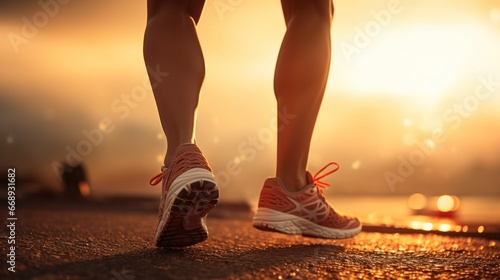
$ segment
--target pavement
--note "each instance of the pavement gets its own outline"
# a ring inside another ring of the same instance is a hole
[[[471,279],[500,279],[500,240],[476,237],[437,235],[433,233],[399,233],[363,232],[354,238],[343,240],[326,240],[259,231],[251,226],[250,216],[242,209],[222,208],[209,214],[208,225],[211,234],[206,242],[183,249],[161,249],[154,246],[152,240],[157,220],[156,210],[146,208],[138,212],[134,205],[120,204],[100,208],[93,204],[54,203],[36,204],[21,202],[17,210],[15,272],[8,271],[6,261],[1,262],[0,279],[102,279],[123,280],[146,279],[373,279]],[[6,258],[7,236],[3,230],[0,241],[3,245],[2,257]],[[5,221],[6,215],[0,217]]]

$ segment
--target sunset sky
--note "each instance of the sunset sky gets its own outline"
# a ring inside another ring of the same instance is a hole
[[[500,1],[490,0],[390,1],[335,0],[335,14],[332,32],[332,60],[330,77],[314,136],[309,163],[310,170],[314,172],[330,161],[340,162],[341,170],[327,179],[334,187],[328,193],[393,195],[414,193],[500,196]],[[146,1],[94,1],[59,3],[50,15],[35,1],[0,2],[0,154],[2,167],[15,166],[21,179],[59,188],[59,182],[52,166],[87,141],[87,135],[98,131],[102,136],[83,158],[94,193],[100,195],[126,194],[157,195],[160,189],[149,187],[148,180],[159,171],[166,144],[161,129],[150,87],[144,83],[146,76],[142,55],[142,40],[146,17]],[[264,179],[274,173],[276,136],[271,125],[276,112],[272,78],[277,55],[285,29],[279,0],[208,0],[197,29],[206,60],[207,72],[198,113],[197,142],[209,160],[223,188],[223,199],[240,200],[257,196]],[[254,160],[247,160],[238,150],[238,146],[250,144],[255,137],[259,142]],[[229,175],[226,166],[235,162],[239,174]],[[147,95],[131,96],[136,88],[146,89]],[[222,11],[221,4],[237,3]]]

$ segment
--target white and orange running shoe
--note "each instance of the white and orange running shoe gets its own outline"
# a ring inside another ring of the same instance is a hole
[[[291,192],[285,189],[280,178],[267,178],[261,191],[257,210],[253,220],[253,226],[258,229],[262,230],[275,231],[283,233],[313,237],[337,239],[348,238],[355,236],[361,231],[362,226],[359,220],[355,217],[344,215],[336,211],[329,205],[324,196],[322,189],[329,186],[329,184],[320,180],[326,176],[333,173],[339,169],[339,165],[332,161],[313,176],[306,171],[307,183],[305,188],[297,192]],[[320,174],[330,166],[335,166],[333,170]]]
[[[155,186],[162,181],[162,192],[159,210],[159,220],[155,235],[155,244],[159,247],[181,247],[193,245],[205,241],[208,237],[208,231],[206,225],[206,216],[208,212],[214,208],[218,201],[219,193],[215,178],[205,158],[199,149],[195,144],[183,144],[178,147],[175,153],[174,158],[171,164],[168,168],[162,167],[162,172],[151,179],[150,184]]]

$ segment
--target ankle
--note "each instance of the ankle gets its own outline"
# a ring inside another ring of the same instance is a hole
[[[167,154],[164,159],[164,160],[163,164],[165,168],[168,168],[170,165],[173,159],[173,156],[171,156]]]
[[[164,166],[168,168],[172,162],[174,158],[176,152],[179,147],[179,146],[195,144],[193,140],[192,142],[185,142],[175,145],[172,144],[168,146],[166,156],[165,154],[164,162]]]
[[[307,184],[305,177],[296,176],[292,177],[283,176],[278,178],[282,179],[281,180],[285,189],[291,192],[296,192],[302,190]]]

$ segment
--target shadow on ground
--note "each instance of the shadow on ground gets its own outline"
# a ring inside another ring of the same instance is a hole
[[[291,263],[318,260],[318,253],[331,255],[343,252],[344,247],[336,245],[292,245],[288,247],[282,248],[273,247],[262,249],[252,249],[247,251],[235,253],[225,252],[215,252],[209,249],[195,247],[180,249],[170,249],[148,248],[90,260],[73,262],[57,265],[46,266],[35,268],[29,268],[15,275],[20,278],[47,278],[58,275],[64,275],[68,278],[74,279],[82,278],[128,280],[135,279],[138,274],[143,279],[172,278],[176,279],[211,278],[223,278],[234,277],[267,271],[272,267],[278,267]]]

